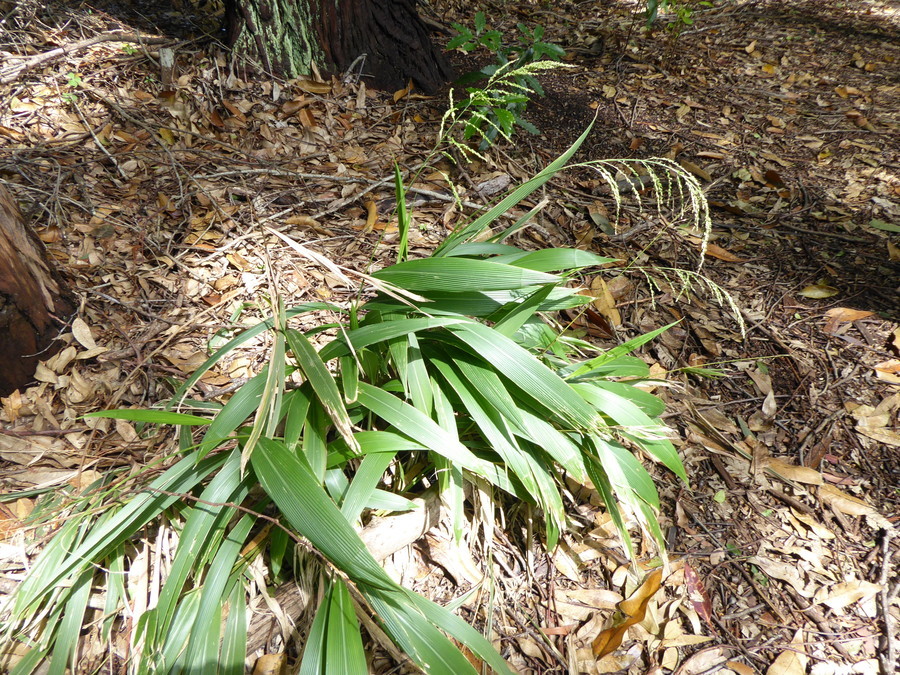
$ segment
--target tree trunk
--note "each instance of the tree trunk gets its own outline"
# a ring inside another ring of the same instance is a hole
[[[74,310],[71,300],[48,261],[42,243],[28,229],[13,197],[4,186],[0,184],[0,364],[0,395],[5,396],[28,383],[34,374],[38,359],[50,356],[53,351],[48,349],[58,332],[59,317],[66,317]]]
[[[326,71],[343,72],[365,53],[360,70],[374,86],[391,90],[403,88],[410,79],[423,92],[432,93],[452,77],[452,70],[440,50],[435,47],[415,9],[416,0],[226,0],[226,21],[230,46],[238,53],[249,56],[269,71],[288,77],[309,74],[314,66]]]

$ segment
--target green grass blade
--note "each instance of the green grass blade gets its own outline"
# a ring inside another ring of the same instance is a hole
[[[68,666],[74,671],[78,665],[76,661],[76,653],[91,589],[94,569],[88,568],[81,573],[75,582],[74,587],[65,606],[62,620],[59,624],[56,635],[55,646],[52,654],[48,675],[65,675]]]
[[[572,145],[547,167],[532,178],[519,186],[488,211],[464,227],[452,233],[435,251],[433,255],[438,256],[446,256],[455,248],[462,244],[467,242],[487,229],[495,220],[508,211],[519,204],[527,197],[542,186],[564,167],[587,137],[593,127],[593,122]]]
[[[85,418],[109,418],[157,424],[194,426],[211,424],[212,419],[186,414],[150,409],[118,409],[92,412],[84,415]]]

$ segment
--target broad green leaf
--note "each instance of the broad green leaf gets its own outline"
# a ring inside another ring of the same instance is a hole
[[[630,400],[624,397],[618,392],[611,391],[597,385],[606,383],[599,382],[585,383],[576,382],[571,384],[572,389],[582,396],[586,401],[623,428],[650,433],[664,433],[665,429],[659,421],[650,418],[643,410]]]
[[[284,421],[283,440],[288,447],[293,447],[300,439],[307,420],[311,399],[310,387],[307,382],[299,388],[286,393],[283,402],[285,412]]]
[[[689,483],[683,464],[674,445],[668,439],[657,439],[640,437],[625,430],[622,432],[622,436],[631,440],[643,450],[655,457],[687,484]]]
[[[250,461],[263,488],[276,504],[289,523],[339,569],[345,572],[354,581],[387,590],[395,589],[396,585],[372,557],[356,532],[326,493],[307,465],[278,441],[262,438]]]
[[[522,420],[520,407],[507,389],[503,381],[493,368],[491,363],[461,350],[451,349],[446,354],[467,384],[468,388],[473,389],[495,409],[512,425],[514,431],[522,429]],[[442,361],[442,356],[436,353],[435,358]]]
[[[519,446],[505,418],[478,389],[476,382],[464,381],[450,363],[432,357],[433,362],[461,400],[469,415],[478,426],[489,445],[502,459],[506,466],[522,484],[526,492],[544,509],[547,520],[548,544],[550,548],[555,547],[559,532],[565,521],[563,506],[558,489],[549,477],[547,470]]]
[[[601,266],[618,261],[614,259],[600,256],[580,249],[556,248],[551,248],[530,252],[522,252],[493,258],[492,262],[503,263],[511,265],[544,272],[565,272],[593,266]]]
[[[545,420],[525,409],[520,412],[522,418],[523,426],[527,433],[527,439],[532,443],[537,446],[572,475],[575,480],[583,483],[587,476],[581,451],[571,438],[559,431]]]
[[[368,325],[343,333],[356,351],[371,345],[388,341],[408,334],[468,321],[460,317],[446,318],[420,318],[406,319]],[[350,350],[342,336],[325,346],[319,353],[321,360],[326,363],[331,359],[350,354]]]
[[[617,502],[609,476],[598,457],[588,454],[586,460],[586,468],[591,480],[601,497],[607,510],[621,537],[629,556],[634,557],[632,541],[621,512],[619,503]]]
[[[627,382],[597,381],[593,381],[590,385],[605,390],[629,400],[636,405],[648,416],[655,418],[661,415],[665,410],[665,403],[658,397],[646,391],[640,389]]]
[[[476,671],[455,645],[442,633],[409,604],[399,605],[402,601],[410,602],[404,597],[395,600],[396,596],[384,597],[378,594],[366,594],[367,598],[381,620],[387,633],[427,673],[438,673],[450,675],[476,675]]]
[[[186,663],[188,672],[200,672],[208,667],[212,663],[220,663],[220,654],[221,612],[228,596],[227,592],[233,573],[233,569],[256,521],[256,517],[250,514],[244,514],[226,536],[218,550],[205,576],[196,622],[193,628],[188,642]],[[236,495],[232,498],[239,503],[246,495],[246,490]]]
[[[476,257],[523,253],[519,248],[505,244],[486,242],[470,242],[472,243],[461,244],[448,253],[447,256],[466,257]]]
[[[413,260],[386,268],[373,274],[374,278],[391,283],[406,290],[415,292],[444,291],[459,292],[507,290],[558,282],[558,277],[544,273],[508,265],[503,265],[489,261],[454,257],[428,258]]]
[[[423,413],[389,393],[365,383],[360,383],[359,402],[401,432],[435,452],[471,471],[486,476],[490,473],[488,463],[478,458],[452,434],[448,432]]]
[[[326,630],[325,668],[322,672],[344,675],[368,675],[367,663],[355,610],[349,591],[341,579],[333,579],[325,599],[329,606]]]
[[[281,296],[278,296],[278,312],[275,317],[274,343],[270,351],[269,362],[265,367],[266,377],[258,407],[248,436],[242,445],[241,470],[246,466],[259,438],[263,436],[269,437],[273,435],[280,420],[280,414],[285,387],[286,359],[286,349],[285,328],[286,320]]]
[[[237,573],[228,596],[228,615],[226,621],[221,652],[221,659],[219,664],[218,675],[244,675],[247,652],[247,617],[246,594],[244,587],[241,581],[241,574]]]
[[[523,325],[535,316],[554,289],[550,284],[538,289],[519,303],[509,303],[489,318],[494,322],[494,330],[509,338],[513,338]]]
[[[647,471],[636,457],[628,450],[616,442],[601,439],[595,444],[601,451],[600,459],[616,486],[617,492],[626,487],[638,497],[657,511],[660,507],[658,494],[652,479]],[[611,461],[619,468],[616,472],[609,471]],[[616,475],[621,475],[621,481],[617,486]],[[620,493],[624,496],[628,493]]]
[[[447,327],[476,353],[489,362],[501,373],[534,399],[535,403],[564,424],[569,424],[578,429],[594,428],[599,422],[597,413],[564,381],[527,351],[508,338],[481,324],[471,323]]]
[[[433,402],[433,394],[428,372],[421,352],[418,338],[413,332],[407,335],[407,360],[405,369],[401,374],[404,380],[404,385],[411,402],[415,407],[427,415],[431,415]]]
[[[340,357],[341,386],[343,393],[345,403],[352,403],[356,401],[359,378],[359,365],[357,359],[352,355]]]
[[[421,611],[427,620],[466,646],[495,671],[499,675],[512,675],[511,669],[486,638],[458,616],[437,604],[411,591],[405,591],[411,604]]]
[[[649,376],[650,370],[648,365],[640,358],[628,355],[624,355],[605,362],[583,373],[576,378],[570,376],[575,370],[581,370],[582,362],[572,364],[558,371],[561,377],[570,381],[579,380],[593,380],[606,377],[617,377],[644,378]]]
[[[392,461],[397,451],[367,454],[354,474],[341,506],[341,511],[350,523],[355,523],[364,508],[370,505],[370,500],[376,489],[385,471]]]
[[[294,330],[287,330],[286,335],[287,342],[299,365],[324,409],[333,422],[338,432],[352,449],[354,447],[353,430],[344,403],[342,395],[332,374],[327,368],[310,342],[302,333]]]
[[[151,610],[157,615],[157,634],[147,636],[148,644],[152,648],[162,644],[167,638],[176,608],[182,596],[185,583],[192,574],[199,576],[203,553],[215,535],[221,535],[233,513],[233,509],[223,506],[210,506],[214,504],[222,504],[242,499],[241,495],[246,493],[246,488],[238,493],[240,482],[240,453],[236,450],[227,453],[227,460],[200,495],[201,502],[188,509],[185,515],[185,523],[173,561],[155,609]]]
[[[519,303],[525,298],[531,295],[537,289],[533,288],[504,291],[456,293],[440,292],[429,292],[429,302],[416,303],[417,309],[432,316],[446,316],[445,322],[461,315],[473,317],[487,317],[497,312],[509,303]],[[591,298],[578,294],[575,289],[553,287],[548,297],[537,310],[541,312],[553,312],[582,306],[590,302]],[[379,309],[389,306],[393,309],[397,307],[396,302],[380,297],[367,304],[368,308]]]

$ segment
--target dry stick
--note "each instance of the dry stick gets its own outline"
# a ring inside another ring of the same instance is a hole
[[[879,582],[883,587],[879,595],[879,607],[882,618],[884,630],[881,649],[878,656],[880,668],[882,675],[891,675],[896,672],[898,655],[897,650],[897,640],[894,634],[894,621],[890,612],[893,599],[900,589],[900,582],[889,583],[891,564],[893,553],[890,549],[891,540],[897,535],[894,530],[885,529],[882,541],[882,567]]]
[[[13,82],[24,72],[65,55],[69,55],[100,43],[109,42],[121,42],[155,44],[160,44],[172,42],[171,38],[146,38],[134,33],[111,32],[102,34],[30,57],[10,56],[6,58],[22,58],[21,62],[0,69],[0,84],[7,84]]]

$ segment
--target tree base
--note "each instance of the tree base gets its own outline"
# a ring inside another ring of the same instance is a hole
[[[431,41],[428,30],[416,13],[415,0],[226,0],[226,27],[229,44],[235,52],[251,57],[269,71],[287,77],[309,74],[313,63],[323,70],[338,73],[344,72],[362,56],[360,71],[374,87],[390,90],[403,88],[411,79],[417,88],[426,93],[433,93],[453,77],[452,69],[443,54]]]

